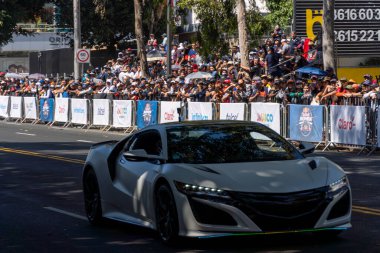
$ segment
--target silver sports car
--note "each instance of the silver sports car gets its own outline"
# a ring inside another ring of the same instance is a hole
[[[323,234],[334,235],[351,227],[351,191],[346,174],[338,165],[323,157],[305,157],[304,154],[311,153],[315,147],[302,143],[298,149],[272,130],[258,123],[233,121],[194,121],[156,125],[145,128],[119,141],[109,141],[94,145],[89,152],[83,171],[83,181],[85,208],[90,223],[96,224],[106,218],[134,224],[157,230],[162,240],[167,243],[174,242],[178,236],[193,237],[210,237],[269,233],[306,232],[318,232]]]

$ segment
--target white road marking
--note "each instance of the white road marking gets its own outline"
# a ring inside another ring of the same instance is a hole
[[[45,207],[43,208],[54,212],[55,212],[63,214],[69,216],[79,219],[87,221],[88,219],[85,217],[81,215],[76,214],[71,212],[65,211],[57,208],[51,207]]]
[[[19,132],[16,132],[16,134],[21,135],[36,136],[36,134],[32,134]]]
[[[96,143],[94,141],[82,140],[77,140],[77,142],[91,143]]]

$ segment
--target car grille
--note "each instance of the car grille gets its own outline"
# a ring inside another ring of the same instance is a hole
[[[327,206],[331,200],[326,197],[327,187],[324,187],[315,189],[291,193],[278,193],[274,194],[260,193],[234,192],[229,192],[229,194],[234,200],[234,206],[238,208],[243,212],[263,231],[278,231],[304,229],[313,228]]]

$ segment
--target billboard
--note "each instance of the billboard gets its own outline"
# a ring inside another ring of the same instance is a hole
[[[361,56],[365,55],[380,56],[379,46],[380,42],[380,0],[354,0],[335,0],[334,17],[334,23],[336,47],[337,56]],[[321,38],[321,34],[323,19],[323,0],[294,0],[294,22],[295,30],[300,37],[307,37],[312,39],[318,36]]]

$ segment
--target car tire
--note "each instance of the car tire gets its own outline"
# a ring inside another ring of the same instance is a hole
[[[88,169],[83,178],[83,189],[84,195],[85,209],[86,215],[89,221],[92,225],[98,225],[103,221],[101,204],[101,200],[98,182],[96,175],[93,169]]]
[[[178,234],[179,232],[179,226],[176,205],[173,194],[168,184],[162,184],[158,186],[155,192],[155,202],[156,224],[157,230],[160,238],[164,243],[168,244],[173,245],[177,243],[179,238]]]

